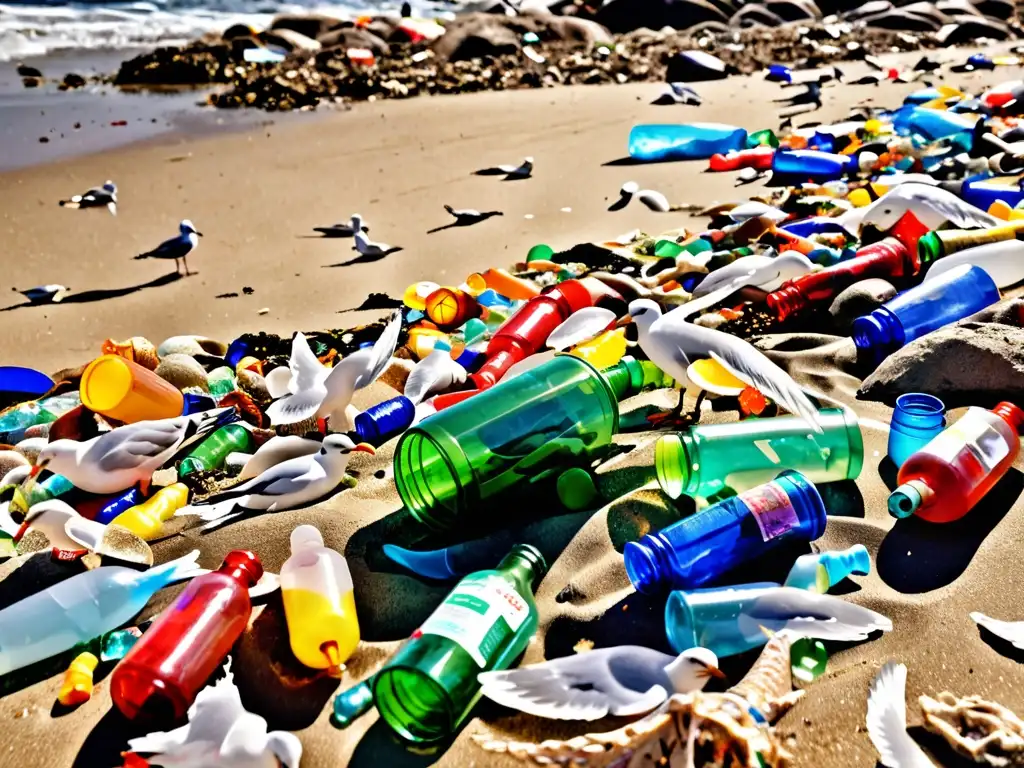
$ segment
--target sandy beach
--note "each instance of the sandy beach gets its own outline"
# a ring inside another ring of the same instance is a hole
[[[397,297],[416,280],[457,284],[473,271],[518,262],[539,242],[560,250],[637,228],[652,233],[705,222],[677,213],[654,213],[638,205],[608,213],[622,183],[632,179],[680,204],[748,199],[757,186],[734,187],[734,174],[703,174],[704,162],[633,165],[624,160],[629,127],[642,122],[724,122],[755,130],[779,125],[771,101],[783,94],[758,76],[697,84],[704,107],[651,106],[663,86],[576,87],[356,104],[350,109],[281,117],[260,113],[257,127],[213,134],[177,129],[110,151],[0,172],[0,237],[5,253],[0,306],[0,361],[52,371],[90,361],[106,338],[200,334],[228,342],[241,333],[341,328],[380,318],[383,312],[348,312],[375,290]],[[868,685],[883,662],[893,658],[909,666],[908,711],[912,726],[920,721],[916,696],[947,691],[992,699],[1024,714],[1019,655],[980,633],[967,614],[975,610],[1008,620],[1019,619],[1018,543],[1024,538],[1021,460],[975,512],[957,523],[938,527],[912,519],[894,524],[884,505],[896,472],[885,457],[889,407],[855,400],[859,380],[849,339],[808,335],[780,342],[772,357],[798,379],[853,407],[864,422],[865,462],[860,479],[823,488],[830,524],[816,551],[866,544],[877,567],[869,577],[855,577],[846,597],[891,617],[895,630],[878,639],[833,652],[826,673],[778,726],[799,766],[868,768],[878,759],[863,726]],[[600,647],[634,643],[667,651],[661,601],[634,595],[621,562],[624,542],[681,514],[652,482],[654,433],[617,437],[635,450],[602,470],[600,491],[612,502],[602,509],[530,521],[502,521],[544,552],[551,567],[537,594],[541,625],[522,662],[568,655],[581,639]],[[215,568],[227,551],[245,545],[276,573],[288,554],[288,533],[299,523],[314,523],[352,567],[363,641],[337,691],[367,676],[426,618],[450,587],[412,578],[380,553],[382,542],[438,547],[457,540],[428,539],[401,506],[391,475],[392,440],[369,459],[352,461],[360,483],[317,507],[248,519],[204,536],[192,528],[153,546],[159,563],[200,548],[202,566]],[[521,741],[561,738],[618,727],[623,722],[553,723],[510,712],[485,701],[452,744],[421,755],[401,748],[372,714],[343,732],[328,723],[334,682],[308,680],[289,656],[279,599],[271,599],[239,647],[233,667],[245,704],[275,727],[296,730],[304,746],[303,766],[516,766],[519,761],[480,750],[474,735]],[[58,676],[0,699],[0,717],[7,729],[0,765],[22,768],[118,766],[127,738],[141,734],[112,710],[106,683],[81,709],[55,718],[51,713]],[[858,103],[895,106],[921,83],[827,88],[824,107],[807,120],[836,121]],[[360,263],[347,240],[320,239],[311,229],[344,220],[353,212],[364,214],[374,239],[404,248],[379,261]],[[205,235],[189,264],[194,277],[168,275],[169,262],[132,259],[172,235],[186,217]],[[119,213],[61,210],[57,201],[109,179],[118,183]],[[471,174],[479,168],[529,157],[536,158],[534,178],[513,183]],[[74,290],[61,305],[27,306],[11,289],[61,282]],[[450,221],[442,204],[504,213],[477,226],[425,233]],[[1018,67],[954,77],[950,84],[973,89],[1022,76]],[[780,554],[778,563],[761,561],[738,581],[782,580],[792,560]],[[368,405],[396,394],[381,382],[359,393],[357,405]],[[757,655],[729,659],[725,669],[735,682]],[[933,752],[940,765],[962,765],[941,745]],[[162,591],[146,614],[165,606],[180,588]],[[892,65],[913,63],[919,56],[891,56]],[[737,414],[715,412],[707,420],[733,421]],[[947,51],[947,61],[960,61],[967,52]],[[667,393],[647,396],[668,405]]]

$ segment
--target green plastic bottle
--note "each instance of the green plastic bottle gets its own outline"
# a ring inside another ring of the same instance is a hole
[[[548,567],[539,551],[528,545],[516,545],[494,570],[477,571],[463,578],[443,602],[373,678],[339,695],[334,704],[336,718],[345,725],[371,707],[370,693],[382,720],[403,739],[416,743],[433,743],[454,734],[480,697],[479,673],[507,669],[522,654],[538,627],[538,612],[533,595]]]
[[[228,455],[233,452],[252,453],[254,448],[254,440],[250,430],[237,422],[220,428],[203,441],[182,460],[178,469],[179,478],[198,471],[207,471],[223,467]]]
[[[586,465],[598,450],[608,445],[619,426],[618,401],[653,386],[666,386],[673,381],[655,366],[628,357],[601,373],[580,357],[561,355],[435,414],[405,432],[394,451],[394,471],[397,488],[407,509],[420,522],[436,530],[448,529],[489,500],[524,483],[536,483],[548,478],[553,480],[567,468]]]
[[[672,498],[687,495],[707,499],[729,491],[738,493],[769,481],[785,470],[797,470],[815,483],[854,479],[859,475],[863,462],[863,439],[856,416],[850,409],[827,409],[819,412],[819,420],[824,433],[816,435],[802,418],[791,416],[745,420],[732,423],[696,426],[682,433],[666,435],[656,442],[656,468],[659,485]]]

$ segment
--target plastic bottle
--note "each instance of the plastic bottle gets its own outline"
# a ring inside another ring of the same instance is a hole
[[[888,508],[891,515],[902,518],[915,514],[931,522],[942,523],[955,521],[969,512],[1009,469],[1020,450],[1019,432],[1024,423],[1024,411],[1010,402],[1000,402],[993,411],[973,406],[956,422],[907,459],[900,469],[898,476],[899,487],[888,498]]]
[[[19,404],[3,411],[0,415],[0,439],[5,443],[14,444],[20,441],[25,430],[33,426],[51,423],[57,420],[58,415],[46,408],[37,400]]]
[[[823,534],[826,522],[825,506],[815,486],[798,472],[787,471],[771,481],[713,505],[636,542],[627,543],[624,553],[626,572],[637,591],[653,594],[665,588],[686,589],[698,587],[718,577],[730,569],[770,550],[783,541],[794,539],[814,541]]]
[[[483,312],[483,308],[474,297],[465,291],[456,288],[440,287],[434,291],[426,298],[424,310],[428,318],[442,330],[451,330],[461,327],[466,321],[479,317]]]
[[[255,445],[251,430],[241,423],[232,423],[222,427],[211,434],[191,451],[180,463],[178,469],[178,476],[183,477],[195,472],[208,471],[221,468],[231,452],[253,453]]]
[[[438,531],[450,528],[466,515],[479,510],[486,502],[523,484],[555,477],[568,467],[586,464],[598,450],[608,445],[619,427],[617,400],[668,380],[655,366],[627,358],[602,374],[584,360],[571,355],[560,355],[510,380],[447,407],[407,430],[399,441],[394,453],[394,472],[397,489],[412,517]]]
[[[960,194],[964,201],[983,210],[989,210],[994,203],[1000,202],[1012,208],[1024,200],[1024,191],[1019,178],[993,177],[984,176],[965,179],[961,185]]]
[[[188,579],[203,571],[196,566],[198,550],[181,558],[143,572],[120,566],[104,566],[81,573],[22,600],[0,611],[0,675],[68,650],[78,643],[87,642],[124,624],[141,611],[153,594],[173,582]]]
[[[211,371],[207,375],[207,382],[210,394],[216,398],[222,397],[236,389],[236,381],[235,372],[230,366],[222,366]]]
[[[973,131],[974,122],[962,116],[948,111],[938,110],[921,107],[912,107],[908,109],[901,109],[894,118],[893,123],[898,133],[902,135],[920,135],[929,141],[933,141],[960,133]]]
[[[1015,222],[979,230],[950,230],[934,231],[922,236],[918,242],[918,257],[922,265],[964,250],[988,244],[1014,240],[1024,236],[1024,221]]]
[[[75,505],[78,512],[83,516],[105,525],[109,524],[122,514],[132,508],[144,503],[147,498],[137,486],[120,493],[81,501]]]
[[[157,538],[161,534],[163,523],[170,519],[180,509],[188,503],[190,492],[189,488],[182,483],[176,483],[161,489],[149,499],[123,512],[112,520],[111,524],[126,528],[147,541]]]
[[[856,282],[873,277],[889,278],[915,274],[919,265],[902,243],[892,238],[887,238],[879,242],[860,249],[855,258],[835,264],[820,271],[807,274],[786,282],[777,290],[769,294],[766,299],[768,306],[780,321],[810,305],[830,302],[843,290]]]
[[[280,575],[282,595],[291,648],[297,659],[306,666],[317,669],[329,669],[333,675],[340,674],[342,666],[359,645],[360,633],[355,603],[352,579],[345,559],[336,551],[325,546],[320,531],[312,525],[300,525],[292,531],[290,539],[291,555],[282,567]]]
[[[748,609],[767,591],[778,587],[776,583],[763,582],[730,587],[676,591],[669,595],[665,609],[666,633],[671,646],[678,654],[692,647],[706,647],[720,658],[738,654],[765,644],[767,637],[758,622],[743,618],[744,609]]]
[[[714,172],[733,171],[745,168],[753,168],[760,171],[771,170],[775,148],[770,146],[762,146],[749,149],[744,149],[726,154],[713,154],[709,161],[709,170]]]
[[[89,652],[83,652],[72,661],[66,672],[57,696],[57,700],[62,706],[69,707],[78,706],[91,698],[93,691],[93,673],[99,662],[96,656]]]
[[[511,300],[528,300],[539,295],[540,291],[533,282],[511,275],[507,270],[497,268],[491,268],[482,273],[479,273],[486,286],[501,296]]]
[[[985,270],[993,280],[999,289],[1005,289],[1024,281],[1024,241],[1013,239],[968,248],[934,262],[930,266],[924,280],[929,281],[965,264],[972,264]]]
[[[124,716],[130,719],[174,720],[183,718],[212,673],[221,665],[247,625],[251,614],[251,603],[248,591],[263,576],[263,568],[255,554],[243,550],[229,552],[219,570],[194,578],[174,603],[158,616],[151,627],[120,662],[111,675],[111,699]]]
[[[796,560],[788,575],[784,585],[824,594],[831,588],[852,574],[866,575],[870,573],[871,563],[868,551],[863,545],[858,544],[842,551],[803,555]]]
[[[907,393],[898,397],[891,421],[888,442],[888,455],[897,467],[902,466],[911,455],[922,448],[945,429],[945,407],[941,400],[931,395],[920,393]]]
[[[900,294],[866,315],[855,319],[852,325],[852,335],[857,349],[872,357],[876,364],[904,346],[934,330],[967,317],[999,301],[1000,293],[991,277],[980,267],[965,264],[934,279],[926,281]]]
[[[377,404],[358,414],[353,420],[354,430],[359,435],[359,441],[368,443],[376,447],[405,431],[415,421],[416,405],[402,394]]]
[[[863,465],[863,439],[856,416],[851,409],[827,409],[819,411],[819,422],[825,433],[815,434],[803,419],[793,416],[743,420],[738,422],[695,426],[684,432],[662,436],[656,443],[656,469],[659,484],[664,492],[674,499],[682,495],[709,498],[725,491],[740,492],[772,479],[785,470],[797,470],[812,482],[828,482],[857,478]]]
[[[90,363],[83,371],[80,383],[80,393],[83,404],[89,409],[115,420],[127,423],[176,417],[182,414],[184,407],[184,398],[179,390],[147,368],[117,355],[103,355]]]
[[[627,344],[624,329],[614,329],[605,332],[594,338],[577,345],[571,350],[570,354],[580,357],[590,363],[599,370],[603,370],[616,364],[624,357],[627,350]]]
[[[416,743],[436,742],[454,733],[469,714],[480,695],[479,673],[507,669],[522,654],[538,626],[538,612],[533,595],[548,568],[541,554],[530,545],[516,545],[495,569],[475,572],[464,578],[425,622],[371,680],[372,696],[382,720],[404,739]],[[369,684],[365,683],[351,692],[343,693],[335,704],[335,712],[354,698],[357,702]]]
[[[635,159],[648,162],[674,160],[706,159],[715,154],[740,150],[746,147],[747,130],[733,126],[714,123],[676,124],[644,124],[633,127],[629,136],[629,155]]]
[[[772,169],[774,173],[822,182],[841,178],[845,174],[858,167],[854,157],[809,149],[800,149],[798,150],[780,150],[775,153],[772,164]]]

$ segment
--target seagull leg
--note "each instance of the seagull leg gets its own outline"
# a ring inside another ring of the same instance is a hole
[[[707,394],[703,389],[699,392],[695,408],[691,413],[683,414],[685,389],[680,389],[678,403],[672,410],[664,413],[655,413],[647,417],[648,422],[653,426],[659,428],[681,429],[691,426],[699,421],[700,408]]]
[[[175,256],[176,274],[180,274],[180,268],[179,259]]]
[[[184,259],[183,260],[185,268],[185,275],[188,276],[191,274],[188,268],[187,263],[187,256],[182,258]]]

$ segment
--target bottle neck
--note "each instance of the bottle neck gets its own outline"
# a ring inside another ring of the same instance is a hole
[[[874,310],[870,314],[858,318],[854,321],[852,330],[855,346],[859,349],[873,351],[879,360],[903,346],[905,342],[905,333],[898,316],[886,307],[882,306]]]
[[[514,581],[524,593],[533,594],[536,590],[547,571],[547,564],[542,554],[535,548],[529,545],[516,545],[498,565],[497,570]]]
[[[656,594],[671,580],[671,563],[670,559],[671,545],[665,538],[662,532],[646,536],[638,542],[627,543],[624,553],[625,567],[630,581],[639,592],[646,594]]]
[[[992,412],[1004,419],[1011,428],[1019,435],[1024,427],[1024,410],[1012,403],[1005,401],[996,405]]]
[[[790,283],[769,294],[766,299],[766,303],[780,321],[784,320],[789,316],[807,306],[807,299],[795,284]]]

